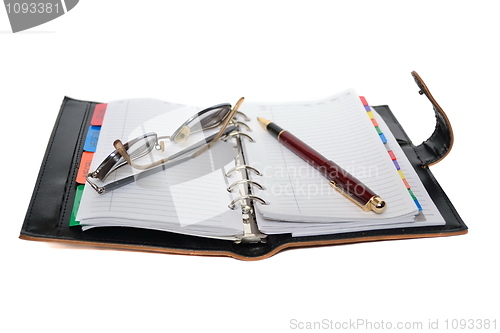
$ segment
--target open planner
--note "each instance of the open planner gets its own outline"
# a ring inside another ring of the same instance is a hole
[[[96,169],[114,150],[115,139],[131,143],[136,138],[155,131],[158,136],[171,134],[188,118],[202,109],[153,99],[132,99],[115,101],[105,104],[65,99],[47,151],[21,233],[21,238],[34,240],[57,241],[170,253],[229,256],[246,260],[262,259],[286,248],[380,240],[441,236],[467,233],[467,228],[429,170],[429,166],[442,159],[451,149],[453,136],[448,119],[418,75],[412,72],[421,93],[426,95],[434,107],[437,125],[435,131],[427,141],[417,146],[412,144],[387,106],[372,106],[352,89],[316,101],[275,103],[243,102],[239,108],[241,112],[218,140],[199,156],[175,159],[146,170],[131,167],[127,164],[115,170],[104,181],[88,182],[85,175]],[[322,174],[273,138],[257,121],[257,117],[263,117],[281,125],[322,154],[333,160],[383,198],[388,208],[381,214],[362,210],[334,189]],[[164,141],[161,151],[154,150],[138,158],[137,163],[145,164],[182,153],[216,133],[217,129],[192,134],[185,142]],[[111,190],[99,192],[95,189],[102,185]]]

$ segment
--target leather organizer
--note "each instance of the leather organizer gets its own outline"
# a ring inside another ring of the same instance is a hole
[[[399,143],[446,222],[444,226],[401,228],[305,237],[293,237],[289,234],[275,235],[268,235],[266,243],[238,244],[230,241],[191,236],[161,231],[120,227],[106,227],[94,228],[83,232],[80,227],[70,227],[69,222],[75,197],[77,183],[75,182],[85,138],[93,111],[97,103],[77,100],[65,97],[48,144],[20,234],[20,239],[41,241],[69,243],[129,250],[181,254],[215,256],[226,256],[244,260],[257,260],[269,257],[285,249],[375,241],[458,235],[467,233],[467,227],[428,167],[442,160],[451,150],[453,143],[453,132],[448,118],[431,94],[428,88],[416,72],[411,72],[419,88],[419,93],[426,96],[432,104],[436,119],[436,127],[430,137],[419,145],[413,144],[387,105],[373,107],[382,117]]]

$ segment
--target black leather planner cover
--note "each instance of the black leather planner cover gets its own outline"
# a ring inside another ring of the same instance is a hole
[[[436,117],[436,127],[429,139],[419,145],[414,145],[408,137],[388,106],[373,106],[385,121],[401,146],[446,222],[443,226],[403,228],[302,237],[293,237],[289,234],[275,235],[268,235],[266,243],[238,244],[231,241],[219,240],[151,230],[121,227],[106,227],[94,228],[83,232],[80,227],[70,227],[69,222],[75,196],[77,183],[75,182],[85,138],[93,111],[97,103],[77,100],[66,97],[63,102],[44,157],[21,231],[20,238],[28,240],[51,241],[109,247],[120,249],[181,254],[220,256],[227,256],[245,260],[256,260],[269,257],[287,248],[341,244],[384,240],[429,237],[448,236],[468,233],[466,226],[428,167],[446,156],[453,144],[453,133],[448,119],[416,72],[411,72],[422,94],[426,95],[432,104]]]

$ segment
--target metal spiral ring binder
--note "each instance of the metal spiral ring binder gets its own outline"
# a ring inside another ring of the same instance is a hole
[[[245,159],[242,147],[242,138],[246,137],[250,143],[254,142],[253,138],[249,135],[240,131],[239,125],[243,125],[247,130],[251,131],[251,129],[247,124],[234,120],[233,122],[238,128],[221,139],[225,141],[229,139],[235,140],[236,144],[233,148],[236,150],[235,157],[235,166],[225,173],[225,177],[229,178],[233,175],[237,175],[240,177],[227,188],[227,191],[231,193],[236,190],[239,192],[239,196],[233,199],[228,205],[229,209],[234,210],[237,204],[240,204],[242,213],[243,223],[243,234],[238,236],[236,243],[248,243],[265,242],[267,235],[262,234],[259,230],[255,218],[254,203],[257,202],[264,205],[270,204],[260,197],[252,194],[252,190],[264,190],[264,187],[256,181],[250,179],[250,172],[254,173],[258,176],[262,175],[259,170],[245,163]],[[248,120],[250,120],[243,114],[241,115]]]

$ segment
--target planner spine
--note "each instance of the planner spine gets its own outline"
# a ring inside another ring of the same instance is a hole
[[[243,234],[237,236],[236,243],[253,243],[266,242],[267,235],[261,233],[258,228],[256,221],[254,203],[258,202],[261,204],[268,205],[266,201],[258,196],[253,194],[253,191],[264,190],[264,187],[256,181],[250,179],[250,172],[261,175],[259,170],[251,166],[246,164],[243,148],[243,140],[245,139],[250,144],[254,143],[253,137],[241,131],[240,125],[242,125],[251,132],[251,128],[245,123],[236,121],[232,122],[237,126],[237,129],[221,139],[225,141],[231,137],[236,144],[235,147],[235,166],[226,172],[225,177],[230,178],[234,175],[238,175],[237,179],[228,186],[227,191],[231,193],[238,191],[238,196],[229,203],[229,209],[236,209],[237,205],[241,205],[243,229]]]

